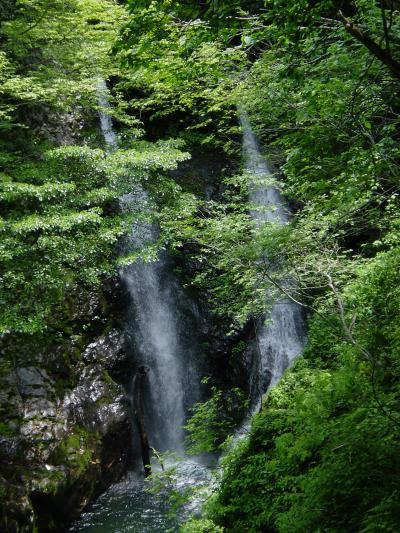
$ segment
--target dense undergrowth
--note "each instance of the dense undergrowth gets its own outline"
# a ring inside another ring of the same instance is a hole
[[[399,469],[398,452],[398,341],[395,319],[399,303],[397,263],[399,252],[383,254],[352,285],[345,302],[357,315],[360,323],[353,333],[360,344],[352,345],[332,334],[331,326],[324,317],[311,320],[309,343],[304,355],[265,399],[262,412],[254,417],[250,437],[239,444],[224,460],[224,474],[219,493],[210,505],[210,514],[230,531],[397,531],[399,522],[397,477]],[[331,319],[339,319],[332,308]]]

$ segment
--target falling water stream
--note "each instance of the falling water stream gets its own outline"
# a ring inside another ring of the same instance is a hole
[[[251,376],[251,392],[252,398],[260,399],[267,389],[277,383],[283,373],[303,350],[306,338],[303,312],[301,307],[293,301],[283,298],[274,302],[266,321],[261,322],[257,328],[258,360],[253,367],[253,376]],[[266,160],[262,155],[257,138],[252,129],[247,113],[241,110],[239,112],[243,135],[243,152],[246,169],[252,178],[250,185],[249,199],[253,208],[251,214],[257,226],[262,227],[263,223],[268,222],[281,225],[288,223],[290,215],[287,205],[278,188],[265,182],[271,179],[272,172]],[[258,408],[259,401],[255,403]]]
[[[131,301],[127,319],[127,332],[134,344],[136,363],[149,369],[143,407],[151,446],[159,450],[173,450],[183,455],[183,435],[182,428],[187,410],[198,398],[199,367],[197,363],[198,351],[192,329],[196,326],[188,318],[190,305],[172,274],[167,253],[162,252],[155,262],[138,261],[120,273]],[[180,524],[189,514],[195,512],[197,503],[193,501],[173,516],[169,514],[168,493],[154,495],[146,491],[142,473],[137,470],[132,472],[122,481],[110,487],[72,527],[70,532],[103,533],[158,533],[177,532]],[[258,326],[258,346],[259,360],[252,371],[253,394],[259,395],[266,391],[269,384],[274,384],[302,349],[304,344],[304,330],[301,310],[291,301],[282,300],[273,305],[269,322]],[[254,185],[249,199],[255,207],[251,215],[261,224],[263,220],[284,224],[290,219],[285,202],[276,187]],[[240,113],[243,132],[243,146],[247,169],[255,179],[271,173],[262,155],[246,114]],[[196,461],[183,458],[176,466],[176,488],[182,491],[209,480],[209,470]],[[110,117],[107,87],[103,80],[98,81],[98,97],[101,127],[108,149],[113,151],[118,145]],[[133,251],[154,240],[157,230],[149,223],[139,222],[133,225],[131,236],[126,239],[127,251]],[[151,210],[147,193],[136,184],[131,193],[123,196],[120,201],[122,210]],[[139,444],[133,441],[133,448]]]
[[[150,445],[159,451],[171,450],[177,452],[183,452],[183,427],[185,420],[185,412],[199,397],[200,370],[197,365],[199,348],[196,344],[196,337],[191,331],[190,315],[195,313],[171,272],[171,265],[167,253],[161,250],[156,261],[139,260],[119,272],[129,296],[130,304],[126,324],[126,330],[134,348],[136,365],[146,369],[146,386],[144,392],[144,411],[146,427],[151,438]],[[131,234],[125,239],[124,252],[131,253],[139,251],[147,245],[152,245],[157,238],[157,227],[142,217],[132,225]],[[118,143],[114,132],[110,115],[107,111],[110,107],[107,89],[104,79],[98,82],[98,100],[101,108],[100,119],[102,132],[109,150],[117,148]],[[133,182],[132,190],[120,198],[121,210],[125,212],[136,212],[151,216],[152,205],[147,193],[139,184]]]
[[[185,414],[190,406],[199,398],[199,385],[201,374],[199,362],[199,351],[193,320],[196,310],[187,298],[172,274],[170,261],[166,252],[161,251],[156,261],[139,260],[119,272],[128,294],[130,303],[126,321],[126,332],[133,346],[136,366],[146,369],[146,379],[143,394],[143,407],[146,429],[151,447],[162,452],[168,450],[180,455],[180,460],[169,460],[164,466],[175,469],[174,489],[184,491],[208,480],[210,471],[199,462],[184,457],[183,447]],[[179,525],[189,513],[193,512],[197,502],[193,499],[180,511],[171,517],[167,490],[155,495],[147,492],[140,466],[122,481],[114,485],[102,495],[70,530],[74,532],[111,533],[164,533],[177,530]],[[104,80],[99,80],[97,87],[101,129],[109,152],[118,148],[118,142],[112,124],[107,86]],[[141,220],[133,224],[131,233],[124,241],[125,252],[132,253],[152,244],[157,237],[157,229],[151,222]],[[138,183],[133,183],[131,192],[120,197],[121,210],[127,212],[138,212],[151,215],[151,202],[145,190]],[[140,445],[138,429],[134,423],[132,443],[128,443],[140,457]],[[153,471],[160,470],[160,465],[153,460]],[[132,390],[136,387],[135,377],[132,381]],[[134,396],[134,389],[129,395]]]

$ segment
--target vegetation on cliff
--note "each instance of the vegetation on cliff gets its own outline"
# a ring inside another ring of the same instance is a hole
[[[1,221],[2,301],[1,332],[39,333],[44,330],[57,331],[62,320],[65,299],[78,288],[96,284],[114,268],[116,239],[131,229],[132,217],[122,217],[113,201],[141,180],[161,179],[161,172],[176,167],[176,162],[186,158],[172,142],[152,145],[139,140],[140,132],[136,126],[138,121],[128,115],[117,101],[113,112],[125,127],[125,139],[116,153],[108,154],[100,147],[104,144],[98,133],[98,78],[115,75],[119,72],[107,54],[124,18],[124,9],[113,2],[57,2],[37,1],[10,5],[0,29],[1,106],[0,113],[2,134],[1,147]]]
[[[112,110],[103,107],[105,100],[99,80],[119,75],[120,69],[109,53],[126,16],[124,8],[116,2],[103,0],[79,1],[11,0],[0,3],[0,407],[0,529],[6,531],[57,530],[72,519],[98,492],[123,475],[129,459],[124,439],[129,440],[130,422],[126,415],[122,384],[132,364],[125,360],[124,377],[114,375],[111,368],[124,349],[121,334],[112,330],[115,321],[107,295],[108,279],[124,264],[135,259],[124,257],[119,245],[120,238],[131,232],[133,221],[143,215],[139,207],[136,212],[122,212],[117,199],[141,183],[146,183],[155,216],[178,202],[180,189],[166,174],[188,157],[179,143],[171,140],[152,143],[144,140],[138,119],[130,115],[123,100],[114,95],[112,111],[114,120],[118,123],[119,149],[109,150],[99,130],[99,113]],[[100,351],[92,361],[85,350],[92,341],[99,341]],[[154,249],[144,253],[154,256]]]

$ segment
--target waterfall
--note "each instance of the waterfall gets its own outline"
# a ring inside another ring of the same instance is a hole
[[[191,322],[196,314],[196,309],[187,299],[171,273],[170,261],[166,252],[162,251],[158,256],[157,260],[148,262],[139,259],[119,272],[129,294],[130,304],[126,327],[134,348],[134,357],[138,367],[146,370],[146,386],[144,392],[144,413],[150,446],[162,451],[168,450],[183,451],[183,427],[187,410],[198,398],[199,384],[199,370],[197,366],[198,352],[195,335],[190,333],[195,328]],[[100,120],[102,132],[109,150],[117,149],[117,141],[108,109],[110,107],[106,83],[101,79],[98,83],[98,101],[100,108]],[[125,252],[132,253],[155,241],[158,229],[151,223],[142,220],[133,224],[131,233],[125,240]],[[145,213],[151,217],[151,202],[145,190],[135,183],[130,194],[123,195],[119,200],[122,211]]]
[[[267,390],[271,386],[277,383],[285,370],[303,350],[305,342],[305,330],[304,317],[301,307],[290,300],[283,298],[274,303],[266,321],[257,326],[257,339],[259,359],[253,370],[251,391],[253,400],[259,399]],[[251,216],[260,229],[265,221],[277,224],[287,224],[290,218],[290,213],[285,201],[278,188],[272,185],[263,185],[262,180],[271,176],[271,169],[261,153],[257,138],[252,130],[248,116],[246,112],[239,110],[240,121],[243,134],[243,152],[246,169],[254,180],[250,184],[249,201],[256,208],[251,210]]]
[[[104,79],[100,78],[97,81],[97,101],[100,107],[99,113],[101,129],[106,145],[110,149],[117,149],[117,139],[113,128],[112,121],[110,114],[108,111],[111,108],[109,100],[108,88]]]
[[[186,298],[173,276],[168,255],[164,250],[154,262],[138,261],[120,272],[131,302],[127,320],[127,329],[133,342],[136,362],[147,380],[147,388],[144,392],[144,408],[150,444],[160,450],[171,449],[181,451],[182,441],[182,426],[187,408],[198,400],[199,354],[195,335],[196,325],[193,319],[197,311]],[[111,487],[71,530],[75,532],[114,531],[162,532],[178,530],[181,522],[199,510],[200,501],[195,499],[187,506],[171,515],[166,492],[157,497],[145,490],[143,479],[132,471],[125,480]],[[304,342],[304,327],[301,309],[292,302],[282,299],[273,305],[268,322],[259,324],[257,338],[260,357],[253,370],[252,399],[257,398],[279,379],[285,369],[302,350]],[[251,214],[260,230],[264,221],[285,224],[289,219],[289,213],[278,188],[256,184],[263,176],[271,174],[260,152],[256,138],[251,129],[247,116],[243,114],[241,118],[243,130],[243,145],[247,169],[254,179],[250,200],[255,207]],[[208,467],[186,457],[181,463],[175,464],[175,487],[182,492],[206,484],[213,488]],[[126,251],[132,252],[154,242],[157,237],[157,227],[141,220],[133,224],[131,235],[126,238]],[[104,81],[98,85],[101,125],[109,151],[118,147],[108,110],[109,106],[106,87]],[[145,190],[135,185],[130,193],[120,198],[121,210],[138,211],[151,215],[151,202]]]
[[[200,340],[197,336],[199,313],[195,304],[187,298],[173,275],[173,264],[166,251],[161,251],[155,261],[147,262],[139,260],[119,272],[130,301],[126,319],[126,329],[131,342],[137,369],[130,393],[131,405],[143,404],[143,409],[138,417],[138,425],[142,424],[142,414],[145,419],[146,433],[151,447],[161,451],[170,450],[182,453],[183,433],[182,428],[188,408],[199,399],[199,379],[202,363]],[[71,528],[71,532],[87,533],[100,531],[139,532],[143,533],[177,531],[184,520],[199,510],[199,501],[193,498],[182,508],[171,513],[168,490],[157,494],[151,494],[139,470],[135,468],[120,482],[111,486]],[[153,206],[148,193],[133,180],[132,191],[120,198],[121,210],[140,214],[124,244],[126,253],[137,252],[147,245],[152,245],[157,238],[157,227],[143,218],[151,219]],[[173,467],[174,487],[183,494],[211,480],[209,470],[199,462],[185,458],[177,463],[171,458],[166,464]],[[101,79],[97,85],[101,127],[109,152],[118,147],[109,111],[108,87]],[[138,431],[133,429],[134,450],[139,451]]]
[[[185,419],[185,387],[182,367],[185,363],[180,343],[179,320],[174,294],[178,289],[171,280],[166,267],[167,258],[162,253],[157,262],[146,262],[139,260],[121,272],[131,298],[131,310],[129,318],[128,329],[134,340],[135,348],[135,358],[138,363],[149,368],[148,377],[148,388],[145,400],[145,411],[147,423],[151,437],[150,442],[152,446],[160,450],[181,450],[183,439],[182,427]],[[135,224],[132,236],[135,240],[134,233],[142,228]]]

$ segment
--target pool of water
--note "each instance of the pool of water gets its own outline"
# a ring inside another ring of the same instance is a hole
[[[175,512],[171,510],[168,490],[164,490],[160,493],[154,495],[148,491],[149,483],[143,480],[142,476],[134,472],[130,472],[124,480],[112,486],[104,493],[96,501],[72,526],[68,532],[78,533],[174,533],[179,531],[179,526],[190,516],[198,512],[201,501],[196,495],[192,496],[185,505]],[[175,465],[172,488],[182,493],[186,491],[208,485],[211,479],[211,474],[208,468],[194,461],[185,460]]]

